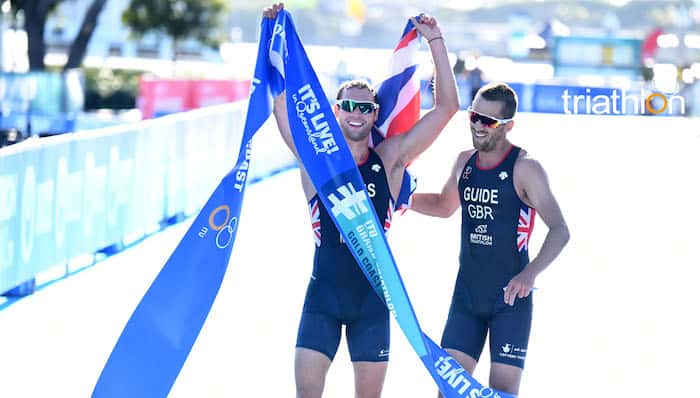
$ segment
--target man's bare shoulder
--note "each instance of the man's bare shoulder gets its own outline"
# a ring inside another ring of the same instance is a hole
[[[455,161],[453,168],[453,172],[457,177],[462,174],[462,170],[471,157],[476,153],[476,149],[469,149],[459,153]]]
[[[396,136],[395,136],[383,140],[383,141],[374,147],[373,149],[377,154],[381,160],[387,170],[393,170],[398,169],[398,153]]]
[[[469,149],[459,153],[457,158],[457,162],[463,164],[467,161],[476,153],[476,149]]]
[[[462,167],[463,167],[476,152],[476,149],[469,149],[467,150],[461,151],[458,155],[456,161],[456,165]]]
[[[526,150],[522,149],[519,154],[514,167],[514,172],[516,176],[520,175],[524,177],[531,176],[541,176],[545,175],[545,171],[541,163],[530,154]]]

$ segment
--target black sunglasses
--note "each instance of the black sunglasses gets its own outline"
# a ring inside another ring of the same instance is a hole
[[[503,124],[507,123],[513,120],[513,118],[505,119],[500,119],[479,113],[473,110],[471,106],[468,109],[470,121],[473,123],[480,121],[483,126],[490,128],[496,128]]]
[[[360,112],[363,114],[369,114],[375,111],[379,106],[379,105],[373,102],[356,101],[351,99],[341,99],[336,101],[342,110],[348,112],[352,113],[355,109],[359,108]]]

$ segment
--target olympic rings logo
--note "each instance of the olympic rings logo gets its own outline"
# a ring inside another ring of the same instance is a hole
[[[236,230],[238,221],[237,217],[231,217],[230,212],[230,207],[227,205],[221,205],[216,208],[210,213],[208,221],[211,228],[215,231],[217,231],[215,242],[216,246],[221,249],[227,248],[233,240],[235,230]],[[225,213],[224,221],[219,224],[216,223],[215,218],[221,212]]]

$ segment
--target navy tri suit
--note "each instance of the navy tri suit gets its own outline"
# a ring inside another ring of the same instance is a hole
[[[518,196],[513,182],[514,166],[521,149],[513,145],[504,158],[496,166],[488,168],[479,167],[477,151],[467,161],[458,182],[462,214],[460,265],[448,318],[441,342],[443,347],[459,350],[478,360],[482,351],[488,330],[492,362],[503,363],[523,368],[526,355],[532,316],[532,294],[525,298],[517,298],[513,307],[505,304],[503,291],[512,277],[519,273],[529,263],[528,246],[535,217],[535,210],[523,202]]]
[[[352,361],[387,361],[389,353],[389,313],[383,301],[373,289],[346,245],[317,194],[309,202],[309,207],[316,246],[314,258],[313,272],[307,290],[298,333],[296,346],[315,350],[324,354],[332,360],[336,353],[341,337],[341,325],[345,325],[349,352]],[[358,166],[367,190],[376,212],[381,221],[385,217],[384,226],[385,232],[390,225],[393,203],[383,163],[377,154],[371,148],[367,160]]]

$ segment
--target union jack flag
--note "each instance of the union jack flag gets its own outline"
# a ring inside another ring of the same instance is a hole
[[[393,210],[393,202],[392,204],[390,200],[389,206],[387,209],[386,217],[384,223],[384,233],[388,232],[392,224]]]
[[[309,210],[311,218],[311,223],[313,232],[313,236],[315,241],[316,246],[319,247],[321,243],[321,232],[320,211],[319,207],[318,198],[316,197],[309,202]]]
[[[520,212],[517,229],[517,246],[519,252],[527,251],[530,238],[532,233],[534,229],[534,224],[536,213],[535,209],[525,206],[520,208]]]
[[[420,45],[420,36],[410,20],[409,20],[390,60],[390,71],[388,76],[380,85],[377,93],[380,106],[378,118],[376,123],[377,131],[373,132],[372,139],[375,145],[379,144],[384,138],[403,133],[411,129],[419,119],[420,113],[420,82],[416,72],[418,65],[417,55]]]
[[[417,74],[418,60],[417,56],[420,45],[420,36],[410,20],[406,24],[401,38],[394,51],[390,63],[390,70],[387,78],[381,82],[377,94],[380,106],[378,118],[371,135],[370,145],[375,146],[388,137],[407,132],[420,118],[420,80]],[[403,213],[410,205],[412,195],[416,188],[416,179],[407,170],[404,174],[400,193],[396,201],[394,209]]]

